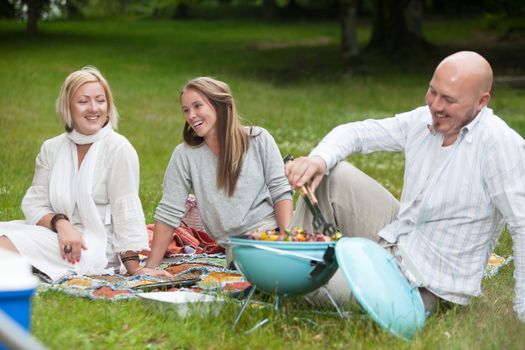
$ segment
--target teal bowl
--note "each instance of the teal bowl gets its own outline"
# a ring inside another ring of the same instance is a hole
[[[336,242],[299,242],[251,240],[244,238],[246,236],[234,236],[229,238],[228,243],[232,249],[235,264],[247,280],[258,289],[268,293],[283,296],[297,296],[309,293],[326,284],[334,274],[338,267],[337,262],[333,253]]]

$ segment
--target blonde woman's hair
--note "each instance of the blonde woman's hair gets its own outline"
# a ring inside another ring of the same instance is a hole
[[[182,89],[180,96],[187,90],[191,89],[208,99],[217,114],[216,128],[219,147],[219,151],[217,169],[217,187],[224,190],[227,195],[231,197],[234,193],[242,165],[243,158],[248,148],[249,143],[248,138],[249,136],[240,122],[237,114],[234,100],[229,86],[224,82],[208,77],[199,77],[189,81]],[[183,130],[183,138],[186,143],[192,146],[196,146],[203,143],[204,139],[196,134],[186,121]]]
[[[119,115],[114,102],[111,90],[107,81],[96,67],[92,66],[86,66],[72,73],[66,78],[61,88],[56,104],[56,110],[62,121],[67,132],[71,132],[73,129],[73,122],[71,114],[70,103],[72,97],[82,85],[86,83],[97,82],[101,84],[105,92],[108,109],[108,117],[113,129],[117,129]]]

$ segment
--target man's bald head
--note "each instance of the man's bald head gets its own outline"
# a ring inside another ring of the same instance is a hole
[[[446,70],[448,78],[453,82],[464,83],[469,83],[470,87],[476,90],[477,94],[482,94],[486,92],[490,93],[493,81],[493,72],[491,67],[487,60],[476,52],[470,51],[460,51],[449,56],[442,60],[437,67],[434,74],[436,75],[440,70]]]
[[[433,129],[444,136],[443,146],[447,146],[455,142],[462,127],[470,123],[489,102],[493,78],[492,70],[487,60],[477,53],[469,51],[461,51],[447,57],[439,63],[430,82],[426,97],[426,100],[433,118]]]

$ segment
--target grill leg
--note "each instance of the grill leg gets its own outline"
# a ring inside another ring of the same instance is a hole
[[[319,288],[324,291],[332,304],[335,308],[340,317],[344,319],[346,316],[341,310],[331,295],[327,288],[323,286],[323,287]]]
[[[246,299],[243,303],[239,312],[236,318],[232,327],[232,329],[234,329],[238,323],[246,307],[250,301],[252,296],[255,291],[256,287],[254,285],[253,287],[250,291]]]
[[[253,327],[249,330],[244,333],[247,334],[251,333],[259,328],[268,322],[270,320],[267,318],[258,323]]]

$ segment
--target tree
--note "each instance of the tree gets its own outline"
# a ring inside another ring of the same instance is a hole
[[[404,13],[406,22],[407,24],[407,28],[409,31],[419,42],[424,41],[422,33],[423,8],[423,0],[412,0],[409,1]]]
[[[357,21],[356,17],[357,7],[357,0],[340,0],[340,15],[342,32],[341,41],[341,50],[343,61],[348,62],[350,59],[358,54],[357,29]]]
[[[263,0],[262,5],[262,14],[263,18],[268,19],[275,19],[277,16],[277,5],[275,0]]]
[[[51,0],[23,0],[27,7],[27,32],[32,35],[36,34],[38,29],[38,21],[42,13],[47,6],[49,6]]]
[[[120,15],[124,15],[126,14],[127,6],[127,0],[119,0],[120,10]]]
[[[374,16],[372,34],[368,47],[369,50],[375,50],[392,53],[429,46],[424,39],[421,30],[423,0],[374,0]]]
[[[0,0],[0,19],[3,18],[9,18],[7,19],[15,18],[15,13],[16,13],[14,5],[11,2],[7,0]]]

